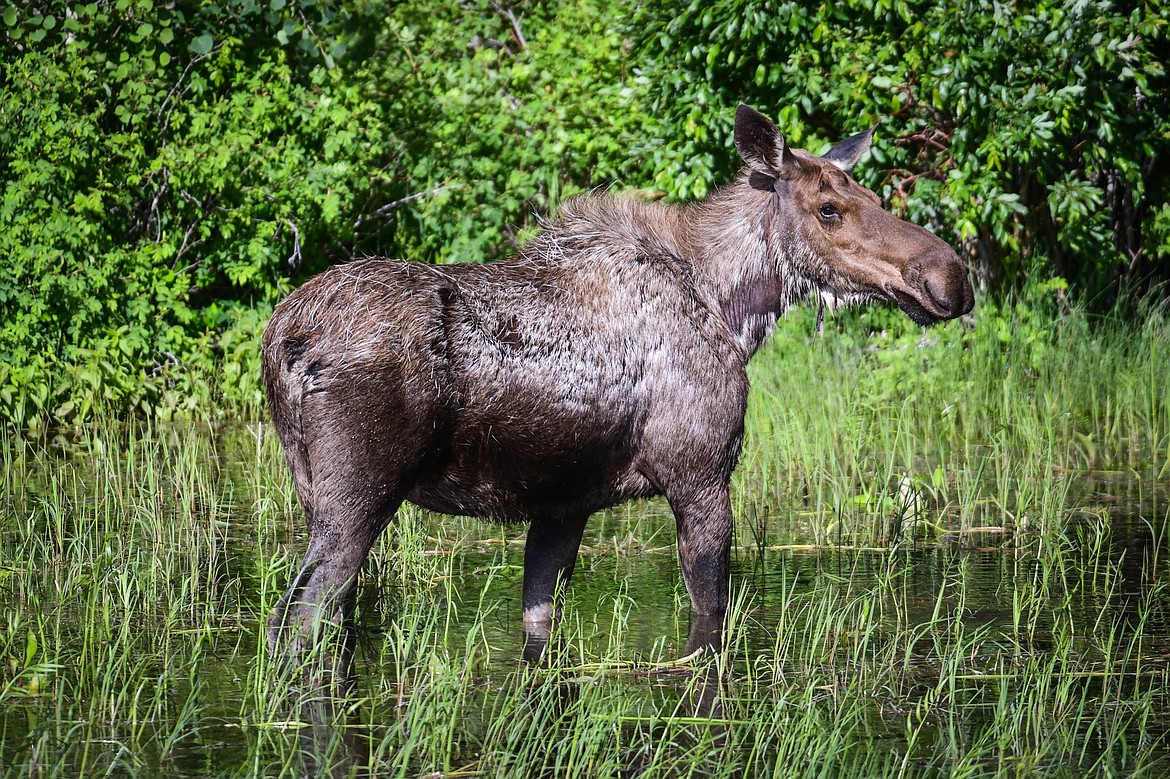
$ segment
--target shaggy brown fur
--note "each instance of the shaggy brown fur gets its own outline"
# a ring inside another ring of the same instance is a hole
[[[742,105],[736,117],[736,145],[747,165],[734,182],[704,202],[682,206],[590,195],[566,202],[543,232],[509,262],[437,266],[374,258],[333,268],[308,282],[277,307],[263,339],[263,367],[269,402],[308,523],[311,538],[302,568],[271,619],[271,645],[313,646],[323,624],[341,624],[351,605],[356,577],[371,545],[404,500],[441,512],[529,523],[523,595],[526,629],[537,638],[548,634],[556,587],[570,577],[585,521],[596,510],[636,497],[665,494],[676,516],[681,566],[695,613],[717,619],[727,607],[732,521],[728,484],[740,450],[748,389],[745,366],[784,309],[813,292],[827,305],[887,299],[924,324],[965,314],[974,303],[964,267],[949,246],[933,234],[893,216],[845,173],[869,146],[870,132],[852,137],[820,158],[788,148],[770,120]]]

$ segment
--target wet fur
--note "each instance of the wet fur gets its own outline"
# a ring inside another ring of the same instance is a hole
[[[745,367],[787,307],[826,287],[857,299],[896,296],[844,273],[831,245],[833,236],[807,224],[797,192],[837,188],[839,198],[872,196],[834,167],[802,152],[771,149],[768,125],[752,128],[739,147],[752,166],[705,202],[680,206],[599,195],[572,199],[516,257],[501,263],[436,266],[371,258],[335,267],[309,281],[278,306],[263,337],[262,360],[269,403],[311,534],[306,562],[271,620],[271,644],[312,644],[324,624],[340,625],[363,559],[404,499],[435,511],[531,524],[525,562],[524,609],[533,631],[547,627],[555,587],[571,573],[584,523],[592,512],[632,498],[665,494],[675,512],[684,577],[697,615],[718,614],[726,607],[732,522],[728,485],[741,448],[748,389]],[[961,266],[944,242],[889,215],[904,253],[925,264],[948,263],[943,287],[958,289]],[[939,288],[937,271],[926,275]]]

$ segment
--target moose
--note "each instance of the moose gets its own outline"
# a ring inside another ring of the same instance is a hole
[[[696,621],[718,625],[728,605],[733,519],[728,484],[740,453],[749,385],[745,365],[769,335],[779,315],[804,298],[818,299],[819,313],[852,303],[889,300],[922,326],[962,316],[974,307],[974,295],[963,264],[945,240],[882,209],[879,197],[847,175],[872,142],[873,129],[841,141],[819,157],[790,147],[771,119],[743,104],[735,115],[734,144],[745,165],[733,181],[703,201],[681,205],[594,193],[567,200],[539,234],[507,261],[438,266],[376,257],[335,266],[306,282],[277,306],[261,342],[267,400],[310,533],[304,560],[269,621],[269,642],[273,652],[299,653],[319,645],[326,630],[349,632],[358,574],[371,546],[405,500],[432,511],[527,524],[522,592],[524,631],[538,640],[549,635],[562,588],[570,579],[588,517],[601,509],[635,498],[665,496],[675,516],[681,569]]]

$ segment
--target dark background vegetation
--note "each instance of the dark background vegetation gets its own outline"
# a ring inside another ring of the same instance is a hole
[[[681,200],[703,197],[738,166],[730,140],[734,108],[742,100],[773,116],[792,143],[816,152],[845,135],[878,123],[878,145],[855,173],[897,212],[938,232],[964,253],[986,300],[1039,287],[1105,311],[1159,295],[1170,274],[1170,110],[1165,69],[1167,10],[1161,2],[885,0],[653,3],[619,0],[559,2],[291,0],[25,2],[0,4],[0,180],[0,421],[21,428],[87,421],[96,413],[201,414],[255,410],[261,402],[256,348],[264,323],[280,296],[328,264],[363,255],[389,255],[435,262],[483,261],[505,256],[563,197],[595,187]]]

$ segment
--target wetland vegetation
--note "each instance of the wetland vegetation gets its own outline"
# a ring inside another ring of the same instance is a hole
[[[71,4],[0,2],[0,776],[11,777],[137,776],[1054,777],[1170,776],[1170,621],[1166,571],[1170,517],[1170,321],[1158,297],[1170,276],[1170,117],[1165,62],[1166,12],[1161,3],[859,0],[819,3],[478,0],[241,0],[196,4],[122,0]],[[362,571],[355,686],[344,700],[324,700],[278,677],[263,648],[262,627],[305,549],[303,520],[263,405],[257,342],[275,303],[307,277],[343,259],[379,254],[431,262],[480,261],[510,253],[565,196],[598,187],[681,201],[703,197],[735,170],[730,121],[740,101],[773,115],[791,143],[810,150],[877,124],[876,146],[854,171],[898,215],[930,228],[969,260],[978,300],[974,316],[925,332],[883,309],[833,318],[818,339],[814,311],[795,311],[753,363],[746,443],[734,484],[733,608],[722,653],[682,659],[690,618],[666,504],[633,503],[592,518],[550,663],[521,663],[520,587],[524,529],[403,510]]]
[[[791,316],[752,367],[754,387],[744,456],[735,481],[734,604],[723,653],[680,659],[690,619],[666,505],[636,502],[592,518],[553,659],[541,667],[521,663],[520,585],[523,529],[404,510],[373,552],[362,578],[356,682],[345,700],[324,700],[277,681],[260,640],[265,619],[304,547],[302,522],[278,445],[264,420],[226,424],[100,423],[35,440],[5,435],[0,584],[0,760],[7,776],[220,776],[325,774],[343,776],[1158,776],[1170,769],[1170,600],[1165,573],[1170,513],[1169,321],[1152,311],[1141,328],[1035,302],[986,306],[975,322],[883,331],[881,311],[843,317],[817,339],[812,310]],[[996,336],[1002,318],[1034,327]]]

